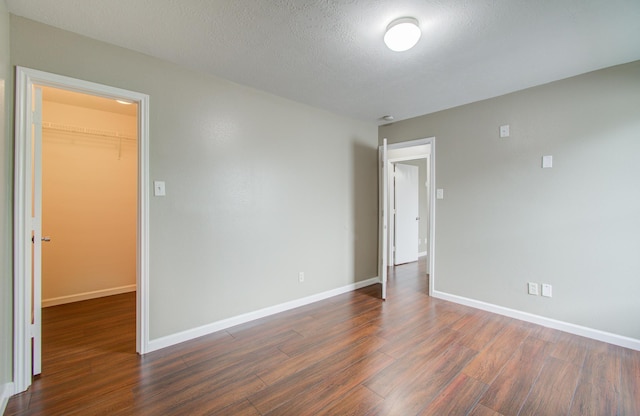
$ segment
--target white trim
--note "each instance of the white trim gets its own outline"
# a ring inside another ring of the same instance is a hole
[[[431,138],[414,139],[416,140],[405,141],[389,144],[388,147],[389,150],[411,147],[419,146],[429,144],[436,137],[429,137]]]
[[[105,289],[81,293],[42,300],[42,308],[47,307],[65,304],[86,300],[115,295],[136,291],[136,284]]]
[[[380,278],[376,277],[317,294],[276,305],[240,315],[170,335],[149,341],[149,352],[161,349],[238,325],[282,312],[319,301],[368,286],[380,283]]]
[[[433,296],[435,281],[435,235],[436,229],[435,225],[436,211],[436,136],[432,137],[407,141],[399,142],[388,145],[388,149],[391,150],[417,146],[430,145],[429,149],[429,153],[416,155],[411,157],[417,159],[425,158],[429,160],[429,166],[430,170],[429,175],[429,241],[427,258],[428,258],[429,296]],[[393,161],[404,160],[412,160],[404,158],[394,158]]]
[[[394,164],[403,162],[408,161],[416,160],[425,159],[429,158],[430,154],[431,153],[417,153],[417,154],[409,156],[398,157],[394,158],[389,158],[388,161],[389,162]]]
[[[428,255],[428,252],[426,251],[422,252],[420,252],[418,253],[418,257],[424,257]]]
[[[31,130],[31,90],[34,84],[58,88],[116,99],[121,98],[138,103],[139,138],[138,143],[138,203],[137,248],[137,297],[136,306],[137,326],[136,345],[138,353],[146,353],[148,348],[149,244],[148,206],[149,190],[149,95],[22,67],[16,67],[15,136],[14,217],[14,351],[13,369],[15,393],[19,393],[26,390],[31,384],[31,352],[30,329],[31,303],[31,236],[30,222],[31,194],[27,191],[30,180]]]
[[[428,254],[429,296],[433,296],[435,281],[435,255],[436,215],[436,137],[432,137],[426,140],[430,143],[430,155],[429,162],[430,166],[429,191],[429,237]]]
[[[3,415],[6,409],[6,407],[10,398],[14,393],[14,387],[13,383],[6,383],[0,386],[0,415]]]
[[[15,156],[14,177],[14,314],[13,355],[14,361],[13,376],[14,388],[18,393],[26,390],[31,383],[31,346],[30,335],[31,313],[31,278],[30,274],[31,267],[30,226],[31,192],[27,192],[26,183],[30,182],[31,160],[30,140],[31,108],[31,94],[27,93],[31,90],[27,73],[18,69],[16,73],[15,133],[14,152]]]
[[[577,335],[635,350],[640,351],[640,340],[574,324],[545,317],[485,302],[438,291],[434,291],[431,296],[448,301],[463,305],[532,323]]]

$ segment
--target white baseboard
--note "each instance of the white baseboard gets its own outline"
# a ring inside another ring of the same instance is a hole
[[[10,398],[14,393],[14,388],[13,383],[5,383],[4,385],[0,385],[0,415],[4,414],[6,407]]]
[[[640,340],[574,324],[545,317],[484,302],[447,293],[434,290],[432,296],[441,299],[464,305],[509,317],[551,328],[615,345],[631,349],[640,351]]]
[[[282,312],[322,300],[381,282],[379,278],[375,277],[339,288],[291,301],[258,310],[219,321],[188,330],[149,341],[147,352],[151,352],[206,335],[238,325]]]
[[[69,303],[92,299],[109,296],[131,292],[136,291],[136,285],[130,285],[112,288],[94,291],[47,299],[42,299],[42,307],[46,307],[59,305]]]

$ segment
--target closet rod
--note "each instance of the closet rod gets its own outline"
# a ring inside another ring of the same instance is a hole
[[[115,131],[111,131],[89,128],[67,125],[58,123],[44,122],[42,124],[43,129],[71,133],[90,135],[103,137],[136,141],[137,137],[132,135]]]

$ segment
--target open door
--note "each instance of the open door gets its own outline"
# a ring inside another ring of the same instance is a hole
[[[419,229],[419,168],[415,166],[397,163],[395,167],[394,205],[395,211],[394,219],[395,223],[394,241],[395,253],[393,265],[396,265],[418,261]]]
[[[34,85],[32,92],[33,96],[32,139],[32,181],[31,185],[32,199],[32,217],[31,221],[32,227],[32,299],[31,314],[32,362],[32,372],[34,376],[41,373],[42,342],[41,334],[42,330],[41,319],[41,304],[42,242],[51,240],[42,236],[42,89]]]
[[[379,210],[380,214],[379,231],[379,273],[382,286],[382,299],[386,301],[387,293],[388,250],[388,166],[387,143],[386,137],[383,141],[383,145],[379,147],[379,159],[380,163],[379,176]]]

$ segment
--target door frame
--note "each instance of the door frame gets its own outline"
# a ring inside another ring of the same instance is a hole
[[[426,138],[394,143],[387,146],[388,151],[419,146],[430,145],[430,150],[429,154],[418,154],[414,155],[390,158],[387,161],[388,165],[386,170],[387,174],[386,183],[392,180],[390,167],[393,163],[409,160],[424,159],[428,161],[429,177],[429,232],[428,263],[429,287],[429,296],[433,296],[435,280],[435,229],[436,207],[436,190],[435,186],[436,182],[436,168],[435,164],[436,154],[436,137]],[[383,195],[380,195],[380,205],[388,209],[390,206],[390,192],[387,192],[385,201]],[[389,250],[391,245],[382,248]],[[387,229],[387,243],[389,240],[388,235],[389,231]]]
[[[14,380],[14,394],[25,391],[31,384],[32,378],[31,324],[32,300],[31,268],[32,263],[31,248],[31,206],[32,202],[31,189],[31,162],[32,96],[31,92],[34,85],[47,86],[114,99],[123,99],[138,103],[138,201],[137,205],[136,320],[136,351],[142,355],[149,350],[149,150],[149,95],[18,66],[16,70],[15,132],[14,155],[15,164],[14,179],[14,332],[13,376]]]

